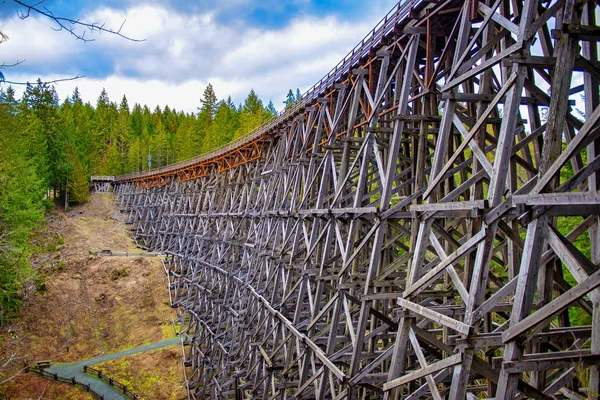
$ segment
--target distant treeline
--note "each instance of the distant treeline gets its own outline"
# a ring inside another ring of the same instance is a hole
[[[218,100],[212,86],[208,85],[201,96],[197,114],[179,112],[168,107],[151,109],[136,103],[131,108],[125,96],[117,103],[110,100],[106,91],[102,90],[95,105],[83,102],[77,89],[61,104],[54,88],[39,81],[34,85],[28,85],[21,99],[16,99],[14,89],[0,90],[0,322],[15,311],[19,303],[22,283],[31,272],[28,267],[29,243],[33,230],[43,220],[44,212],[51,204],[49,192],[54,196],[67,194],[71,204],[86,201],[88,194],[88,179],[90,175],[117,175],[146,170],[193,157],[223,145],[246,134],[277,114],[271,101],[266,107],[252,89],[242,105],[236,106],[230,99]],[[286,108],[296,100],[293,95],[286,100]]]

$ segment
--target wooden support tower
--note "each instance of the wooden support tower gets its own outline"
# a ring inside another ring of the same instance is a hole
[[[119,205],[128,213],[140,247],[165,254],[172,305],[178,309],[177,321],[184,336],[187,385],[193,398],[332,399],[516,399],[598,398],[600,382],[600,113],[597,2],[576,0],[526,1],[513,0],[417,1],[401,1],[346,58],[304,95],[303,101],[243,139],[195,159],[142,173],[116,178]]]

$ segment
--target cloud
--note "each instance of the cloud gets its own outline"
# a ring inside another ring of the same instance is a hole
[[[194,112],[206,84],[212,83],[219,99],[231,95],[236,104],[242,102],[252,87],[265,102],[271,99],[279,110],[289,88],[307,90],[332,68],[380,19],[381,15],[363,15],[359,22],[344,20],[340,17],[330,15],[318,16],[307,14],[299,14],[280,27],[255,26],[244,20],[224,22],[215,10],[190,12],[153,1],[139,3],[132,3],[126,8],[103,7],[95,9],[80,17],[86,21],[102,21],[108,27],[117,27],[126,21],[122,32],[133,37],[146,38],[145,42],[133,42],[111,35],[96,35],[97,40],[89,44],[77,41],[65,32],[54,32],[48,26],[48,21],[31,18],[23,22],[14,18],[4,21],[0,20],[0,25],[19,33],[16,38],[11,37],[11,47],[0,47],[7,62],[16,57],[27,59],[26,68],[17,70],[23,79],[35,80],[38,75],[47,80],[63,76],[85,75],[89,78],[61,84],[57,89],[62,99],[70,94],[75,86],[79,86],[83,98],[94,104],[102,87],[106,87],[111,99],[118,102],[125,93],[131,103],[137,102],[151,106],[158,104]],[[244,2],[249,0],[227,0],[227,3]],[[303,0],[296,3],[311,3]]]
[[[81,50],[81,42],[73,41],[70,46],[65,46],[64,36],[69,35],[64,32],[58,32],[52,29],[48,20],[42,17],[38,17],[32,16],[23,20],[16,16],[12,17],[1,21],[2,32],[8,36],[9,40],[1,44],[2,55],[3,59],[0,62],[10,63],[19,60],[27,60],[28,66],[55,65],[61,65],[77,52]]]
[[[111,37],[98,44],[103,53],[111,55],[116,73],[138,76],[149,79],[162,79],[174,84],[191,79],[239,78],[257,74],[265,74],[284,66],[312,63],[314,59],[329,58],[332,53],[339,58],[345,54],[371,25],[367,23],[360,25],[341,22],[335,17],[320,18],[308,16],[296,18],[282,29],[270,30],[244,26],[229,26],[218,23],[213,13],[184,15],[163,7],[146,5],[125,10],[102,9],[95,12],[89,19],[106,21],[107,25],[115,26],[121,21],[127,20],[127,32],[135,32],[136,37],[144,37],[147,42],[139,43],[125,42],[117,37]]]

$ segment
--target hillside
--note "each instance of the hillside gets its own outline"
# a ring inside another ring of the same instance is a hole
[[[169,306],[164,272],[160,259],[153,257],[94,257],[89,255],[89,250],[137,251],[123,224],[115,218],[119,217],[112,194],[97,194],[92,196],[89,202],[65,212],[57,208],[49,212],[46,230],[35,235],[34,243],[40,250],[33,258],[33,263],[40,273],[40,281],[29,283],[20,317],[4,328],[0,336],[0,352],[4,357],[0,382],[20,372],[24,361],[49,360],[53,362],[72,362],[136,347],[175,336],[171,321],[176,312]],[[146,365],[153,366],[150,371],[136,368],[120,370],[121,377],[125,376],[132,381],[139,381],[139,385],[146,393],[138,393],[146,398],[168,398],[177,399],[185,397],[179,348],[173,348],[143,354]],[[87,395],[67,385],[58,385],[30,374],[20,375],[0,386],[0,395],[13,399],[30,398],[48,398],[85,399]],[[150,379],[152,384],[143,384]]]

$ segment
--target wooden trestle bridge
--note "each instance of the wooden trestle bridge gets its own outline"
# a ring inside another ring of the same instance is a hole
[[[115,178],[119,204],[130,213],[139,246],[165,253],[172,298],[186,343],[185,360],[188,387],[193,398],[332,399],[598,398],[600,343],[600,128],[599,7],[594,0],[401,1],[332,71],[305,94],[302,102],[241,140],[191,160],[143,173]]]

